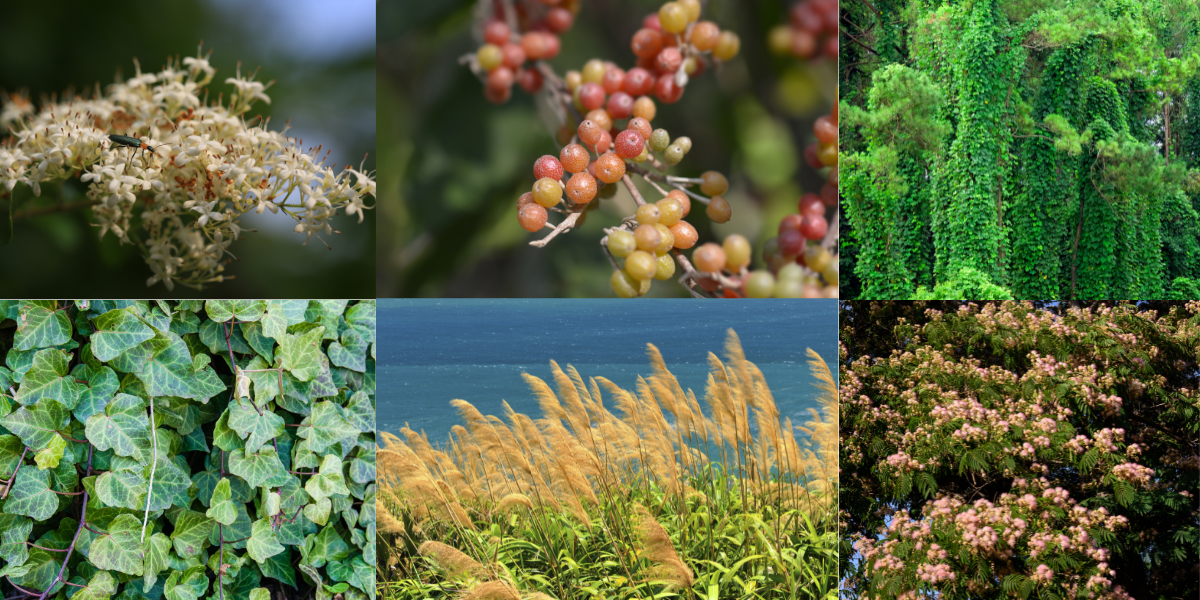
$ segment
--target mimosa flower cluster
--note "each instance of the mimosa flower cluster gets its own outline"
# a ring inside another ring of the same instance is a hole
[[[17,184],[28,184],[38,197],[44,183],[78,176],[87,184],[93,222],[102,237],[111,233],[122,242],[136,245],[153,273],[146,285],[162,282],[170,291],[176,283],[198,288],[207,283],[224,281],[230,245],[244,234],[237,219],[248,212],[283,214],[295,221],[294,231],[305,235],[305,245],[315,236],[333,234],[331,219],[341,211],[362,221],[367,199],[376,196],[374,174],[347,166],[338,173],[320,155],[320,147],[303,151],[300,141],[244,117],[257,101],[271,102],[265,91],[268,85],[238,73],[224,81],[235,88],[226,101],[221,94],[214,103],[206,88],[216,74],[206,55],[170,62],[159,73],[142,73],[139,66],[134,77],[109,86],[107,94],[46,104],[36,111],[31,103],[17,96],[7,102],[0,116],[0,126],[13,133],[0,148],[0,181],[9,194]],[[109,134],[135,137],[147,145],[143,150],[112,145]]]
[[[1195,518],[1192,487],[1198,462],[1189,452],[1174,449],[1182,437],[1142,423],[1169,401],[1178,404],[1175,420],[1184,420],[1200,403],[1193,381],[1177,375],[1195,371],[1195,340],[1200,334],[1200,301],[1175,305],[1170,319],[1148,316],[1131,306],[1063,310],[1061,315],[1023,303],[1007,302],[979,306],[967,302],[951,313],[927,309],[920,324],[890,315],[922,313],[919,306],[908,309],[862,303],[849,307],[860,316],[876,310],[891,319],[891,329],[882,335],[899,342],[856,347],[855,331],[843,330],[840,382],[843,468],[865,481],[842,500],[863,495],[877,503],[869,516],[842,514],[857,555],[847,585],[866,597],[923,598],[994,595],[1001,586],[1012,595],[1099,599],[1128,599],[1116,578],[1112,549],[1130,536],[1160,545],[1168,533],[1140,526],[1132,532],[1131,521],[1146,516],[1131,507],[1162,501],[1163,510],[1178,510],[1183,528]]]

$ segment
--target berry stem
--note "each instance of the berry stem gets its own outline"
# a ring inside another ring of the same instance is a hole
[[[641,206],[647,204],[640,193],[634,185],[627,172],[623,177],[622,180],[633,197],[638,206]]]
[[[564,231],[573,227],[583,211],[575,212],[571,214],[554,228],[552,232],[543,238],[529,242],[529,245],[540,248],[547,244],[555,237]]]

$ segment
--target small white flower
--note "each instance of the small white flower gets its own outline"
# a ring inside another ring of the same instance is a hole
[[[192,207],[192,210],[201,213],[201,217],[196,221],[197,227],[203,227],[210,221],[214,222],[223,220],[225,216],[223,212],[212,210],[218,201],[214,201],[206,204]]]

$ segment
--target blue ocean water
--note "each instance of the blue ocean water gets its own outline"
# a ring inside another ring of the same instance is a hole
[[[836,373],[838,301],[821,299],[707,302],[669,299],[637,303],[615,299],[380,299],[378,304],[377,417],[379,430],[397,433],[403,425],[428,433],[431,442],[445,442],[453,425],[462,423],[449,401],[465,399],[486,415],[503,416],[503,399],[516,411],[540,419],[541,411],[520,374],[526,372],[546,380],[555,390],[549,362],[553,358],[563,369],[572,364],[587,383],[589,377],[604,376],[627,390],[635,390],[637,376],[652,373],[645,351],[647,342],[661,350],[666,364],[685,390],[693,390],[707,414],[704,392],[708,371],[707,356],[710,351],[725,361],[724,344],[730,327],[739,335],[745,356],[762,370],[782,416],[791,416],[794,423],[806,421],[816,393],[806,360],[806,348],[815,349]],[[619,415],[608,394],[602,389],[605,405]]]

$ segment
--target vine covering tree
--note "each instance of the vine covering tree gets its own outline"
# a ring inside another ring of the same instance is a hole
[[[981,304],[965,302],[848,302],[842,304],[840,374],[842,567],[844,598],[1047,598],[1064,599],[1195,598],[1200,591],[1200,518],[1196,500],[1200,483],[1199,404],[1200,302],[1093,303],[1089,307],[1008,302]]]
[[[842,3],[842,173],[844,298],[1104,299],[1195,298],[1200,277],[1200,5],[1194,0],[857,0]]]

